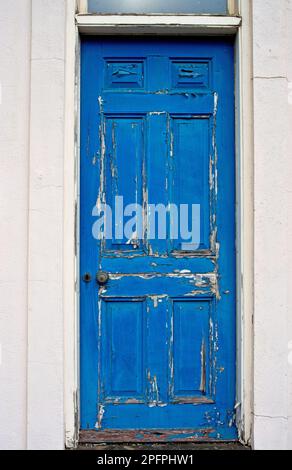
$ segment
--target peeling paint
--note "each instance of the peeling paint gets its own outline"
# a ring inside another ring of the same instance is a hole
[[[170,132],[170,149],[169,154],[172,159],[174,156],[174,137],[172,129]]]
[[[158,307],[158,303],[161,303],[163,300],[164,299],[168,297],[166,294],[164,295],[149,295],[149,298],[153,301],[153,305],[155,309],[156,308]]]
[[[192,442],[196,441],[207,442],[213,442],[216,438],[215,430],[211,427],[205,429],[171,430],[163,430],[159,429],[147,430],[142,429],[138,431],[134,430],[118,430],[96,431],[80,431],[80,442],[83,444],[107,442],[111,442],[122,443],[127,442],[146,443],[153,442],[151,443],[184,442]]]
[[[186,294],[185,293],[185,297],[191,297],[202,296],[206,294],[206,292],[205,291],[197,290],[193,290],[191,291]]]
[[[101,429],[102,425],[102,422],[105,411],[104,405],[100,404],[99,406],[98,415],[98,420],[95,427],[97,428],[95,429]]]
[[[106,150],[105,139],[105,126],[103,108],[103,100],[101,96],[99,96],[98,99],[100,115],[100,119],[101,121],[99,129],[100,145],[100,179],[99,190],[97,199],[96,204],[97,209],[100,211],[102,206],[105,202],[105,198],[104,175],[105,170],[104,166],[105,154]]]
[[[153,302],[154,308],[157,308],[158,306],[158,300],[157,296],[154,296],[153,298]]]
[[[110,273],[110,280],[114,281],[118,281],[122,279],[129,279],[134,278],[141,279],[146,281],[150,281],[156,279],[172,279],[183,280],[189,283],[192,287],[189,291],[184,293],[183,296],[189,296],[193,295],[195,296],[208,294],[208,292],[218,300],[220,300],[220,295],[218,281],[218,275],[216,271],[214,272],[206,273],[202,274],[198,273],[183,273],[179,272],[173,273],[159,273],[155,272],[134,274],[132,273],[120,274],[122,273]],[[161,299],[165,297],[165,294],[160,295],[155,292],[149,292],[148,296],[152,297],[156,296]]]
[[[148,115],[151,116],[156,116],[165,115],[168,113],[165,111],[152,111],[154,112],[149,112]]]
[[[206,346],[204,336],[202,340],[200,355],[201,357],[201,376],[200,387],[200,391],[205,394],[206,392]]]
[[[159,390],[157,380],[157,378],[155,374],[152,378],[151,373],[148,369],[147,378],[150,385],[149,393],[149,397],[148,406],[151,408],[159,405]]]
[[[138,234],[136,230],[135,232],[133,232],[131,239],[128,239],[126,243],[128,245],[138,246],[139,245]]]
[[[213,117],[214,121],[213,125],[212,144],[214,155],[214,175],[215,173],[214,182],[215,195],[217,199],[218,191],[218,175],[217,168],[218,156],[217,152],[216,135],[217,120],[218,104],[219,99],[218,95],[215,91],[214,94],[214,106]]]

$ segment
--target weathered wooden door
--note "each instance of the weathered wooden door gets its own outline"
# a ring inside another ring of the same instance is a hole
[[[115,39],[85,38],[82,43],[81,127],[80,283],[81,365],[81,430],[97,431],[96,438],[111,440],[126,438],[121,431],[127,431],[127,440],[233,439],[237,436],[234,418],[235,389],[235,201],[233,43],[227,39]],[[130,238],[125,235],[137,206],[141,208],[139,229],[136,215],[136,228]],[[189,215],[189,221],[199,220],[196,230],[179,225]],[[173,228],[175,220],[181,229],[177,234]],[[178,211],[171,221],[172,210]],[[103,235],[97,236],[98,229],[103,230]]]

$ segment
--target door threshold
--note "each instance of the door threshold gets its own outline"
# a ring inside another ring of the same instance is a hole
[[[91,443],[78,445],[77,450],[106,451],[156,451],[206,451],[247,451],[252,449],[242,444],[239,441],[235,442],[194,442],[176,443],[178,442],[170,443],[123,443],[109,444],[103,443],[95,444]]]
[[[238,444],[238,440],[221,441],[210,436],[215,433],[213,429],[204,429],[202,430],[104,430],[100,431],[88,430],[81,430],[79,434],[79,446],[98,445],[133,444],[158,444],[190,443],[194,444],[213,443],[219,445],[222,443],[229,443]]]

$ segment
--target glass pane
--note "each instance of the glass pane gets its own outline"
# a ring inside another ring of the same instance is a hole
[[[205,14],[227,14],[227,0],[88,0],[88,12],[91,13],[182,13]]]

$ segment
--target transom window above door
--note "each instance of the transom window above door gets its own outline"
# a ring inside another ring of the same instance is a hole
[[[202,14],[225,15],[234,13],[233,8],[234,3],[227,0],[88,0],[88,13],[110,13],[147,14],[151,13],[158,14],[160,13],[167,14],[179,13],[184,14]]]

